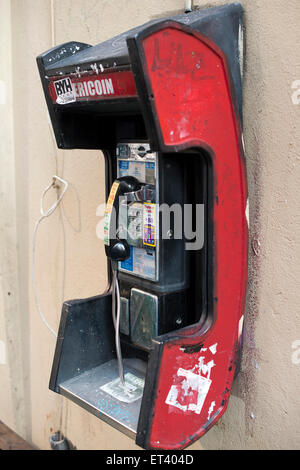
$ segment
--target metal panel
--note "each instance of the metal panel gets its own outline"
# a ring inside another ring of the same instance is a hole
[[[121,400],[116,397],[114,384],[110,385],[113,382],[120,381],[117,361],[113,360],[87,371],[76,377],[60,384],[60,393],[86,409],[101,419],[122,432],[131,437],[135,437],[141,404],[141,395],[144,382],[145,372],[145,368],[142,362],[135,359],[125,359],[124,364],[125,384],[128,383],[131,392],[133,389],[132,385],[136,379],[137,384],[136,391],[138,398],[130,402]],[[112,393],[107,392],[112,389]],[[106,387],[104,391],[103,386]]]
[[[158,333],[158,300],[157,296],[145,292],[138,289],[131,289],[130,310],[131,334],[132,342],[144,348],[150,348],[152,342],[152,338],[156,337]]]
[[[130,333],[129,311],[129,300],[121,296],[120,301],[120,332],[126,335],[129,335]]]

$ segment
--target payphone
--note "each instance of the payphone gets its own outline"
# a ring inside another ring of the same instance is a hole
[[[50,389],[67,397],[116,428],[135,438],[140,447],[155,449],[181,449],[202,436],[225,413],[240,354],[247,273],[248,224],[247,219],[247,188],[242,136],[242,7],[237,3],[152,21],[96,46],[73,42],[66,43],[40,55],[37,61],[58,148],[101,149],[105,156],[107,201],[104,217],[104,244],[108,262],[109,287],[106,292],[91,298],[66,301],[63,306],[50,381]]]

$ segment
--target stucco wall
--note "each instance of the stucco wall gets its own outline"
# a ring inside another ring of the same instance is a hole
[[[35,308],[31,280],[31,258],[34,223],[38,217],[41,193],[56,172],[71,183],[61,208],[39,226],[36,253],[37,286],[41,308],[53,328],[58,328],[62,300],[89,296],[104,291],[106,284],[106,261],[102,243],[96,236],[97,206],[104,201],[104,162],[100,151],[62,151],[55,148],[36,64],[35,57],[52,46],[73,39],[91,44],[95,44],[153,18],[181,12],[184,2],[180,0],[113,0],[0,0],[0,79],[7,87],[5,104],[0,99],[1,205],[0,338],[6,349],[5,363],[0,363],[0,419],[17,431],[39,448],[48,449],[50,433],[59,427],[60,397],[47,389],[56,340],[42,323]],[[247,162],[250,206],[250,260],[248,293],[245,317],[244,350],[241,372],[234,385],[228,410],[217,426],[190,448],[196,449],[235,448],[300,448],[299,420],[300,416],[300,368],[295,341],[300,339],[300,321],[298,281],[300,275],[299,252],[299,122],[300,104],[292,98],[294,81],[300,79],[299,45],[300,41],[300,5],[298,0],[244,0],[246,49],[244,81],[244,136]],[[80,449],[136,449],[134,442],[64,398],[62,427],[68,438]],[[51,205],[55,196],[54,191],[45,200]],[[195,5],[208,6],[206,1],[196,1]],[[227,2],[211,1],[210,6]]]

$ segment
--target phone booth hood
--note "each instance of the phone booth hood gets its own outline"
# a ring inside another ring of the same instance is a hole
[[[40,55],[37,61],[47,104],[58,147],[62,149],[98,149],[104,152],[106,163],[106,194],[117,176],[113,156],[117,142],[128,139],[149,142],[152,151],[184,161],[190,152],[203,152],[206,158],[208,197],[208,221],[205,266],[199,281],[206,291],[199,321],[155,337],[149,351],[146,370],[142,371],[144,383],[143,395],[133,420],[124,407],[105,409],[98,396],[97,368],[109,363],[115,356],[114,331],[111,316],[112,293],[110,288],[104,293],[93,298],[67,301],[63,305],[49,388],[66,396],[97,416],[136,439],[137,444],[147,449],[180,449],[186,447],[204,434],[221,418],[227,407],[233,380],[238,368],[241,349],[247,275],[248,227],[247,183],[242,132],[242,92],[243,38],[242,7],[238,2],[227,5],[151,21],[95,46],[72,41],[56,47]]]

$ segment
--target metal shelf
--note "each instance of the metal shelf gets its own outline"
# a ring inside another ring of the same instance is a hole
[[[146,370],[146,365],[143,361],[135,359],[124,359],[125,389],[121,383],[119,377],[117,360],[114,359],[108,362],[84,372],[80,375],[75,377],[60,384],[60,393],[93,414],[125,434],[135,439],[141,404]]]

